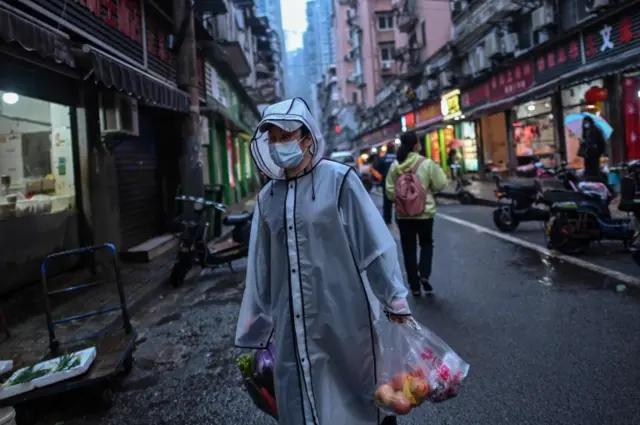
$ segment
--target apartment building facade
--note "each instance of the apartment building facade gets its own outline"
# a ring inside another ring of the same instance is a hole
[[[609,144],[609,161],[613,163],[640,157],[639,77],[640,37],[637,36],[640,24],[639,1],[585,0],[513,2],[504,0],[449,1],[452,24],[450,40],[427,58],[408,80],[409,98],[392,117],[372,118],[374,107],[362,122],[364,127],[353,143],[366,149],[392,139],[400,132],[410,129],[417,130],[424,141],[426,154],[446,167],[446,155],[453,143],[459,145],[463,164],[467,171],[481,173],[509,173],[538,159],[551,165],[565,159],[571,167],[582,168],[582,160],[577,155],[579,139],[564,128],[563,117],[572,112],[589,111],[600,114],[615,128]],[[398,23],[399,28],[409,24]]]

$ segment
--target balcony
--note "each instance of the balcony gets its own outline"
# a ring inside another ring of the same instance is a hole
[[[380,65],[380,69],[381,75],[386,76],[392,75],[394,72],[393,66],[393,62],[391,61],[382,61]]]
[[[402,5],[400,7],[400,12],[397,19],[398,24],[398,28],[401,32],[408,33],[412,32],[415,28],[418,22],[417,8],[416,4],[417,0],[404,0]]]
[[[232,0],[232,3],[238,8],[242,9],[251,8],[255,6],[254,0]]]
[[[240,78],[248,77],[251,73],[251,68],[249,60],[239,40],[234,40],[228,35],[232,32],[227,28],[227,21],[223,15],[219,17],[210,17],[206,22],[206,28],[216,41],[210,41],[206,40],[198,42],[198,46],[207,49],[215,49],[214,54],[221,57],[220,59],[229,64],[236,75]]]
[[[201,0],[194,2],[194,9],[196,13],[204,14],[204,13],[216,16],[221,15],[228,13],[228,9],[226,4],[224,0]]]
[[[366,85],[364,79],[363,74],[356,71],[354,71],[348,78],[348,82],[355,84],[358,87],[362,87]]]

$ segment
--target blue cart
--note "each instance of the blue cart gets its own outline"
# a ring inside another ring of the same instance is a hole
[[[38,411],[37,404],[52,396],[71,391],[93,391],[101,407],[108,408],[113,404],[114,385],[120,377],[129,373],[132,370],[136,336],[131,324],[119,268],[117,251],[112,244],[104,244],[56,253],[45,258],[41,267],[41,276],[46,320],[49,336],[50,359],[91,346],[96,347],[96,358],[87,373],[78,377],[11,397],[0,401],[0,406],[12,406],[16,408],[18,425],[25,425],[34,422],[33,412]],[[77,291],[86,290],[107,284],[115,284],[119,295],[119,305],[106,307],[100,310],[54,319],[51,301],[53,297],[63,297]],[[122,316],[122,327],[109,327],[104,331],[64,341],[59,340],[55,331],[55,326],[113,312],[120,312]],[[50,290],[47,280],[52,276],[48,271],[56,262],[70,257],[80,257],[81,263],[87,263],[90,268],[93,279],[73,286]],[[106,254],[108,267],[113,274],[113,279],[99,279],[96,270],[96,255]]]

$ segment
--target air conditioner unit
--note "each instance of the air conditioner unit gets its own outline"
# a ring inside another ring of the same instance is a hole
[[[483,46],[477,46],[474,54],[475,57],[473,61],[475,65],[475,72],[479,72],[490,67],[490,61],[488,61],[486,55],[485,55]]]
[[[546,4],[532,11],[532,30],[535,31],[542,29],[548,26],[553,24],[555,19],[554,15],[553,6],[548,4]]]
[[[392,63],[389,61],[383,61],[381,65],[382,70],[391,70],[392,66]]]
[[[436,67],[432,65],[427,65],[425,68],[425,72],[427,76],[431,76],[436,74],[437,72],[437,67]]]
[[[453,74],[452,71],[443,71],[445,72],[441,72],[439,76],[439,80],[441,87],[445,88],[450,86],[453,78]]]
[[[594,12],[599,9],[603,7],[608,6],[611,4],[611,0],[587,0],[585,6],[586,11],[590,13]]]
[[[353,19],[351,18],[355,17],[356,12],[355,9],[351,8],[348,8],[346,11],[347,19]]]
[[[504,54],[514,54],[518,49],[519,42],[518,41],[518,37],[516,33],[507,33],[502,39],[502,50]]]
[[[486,37],[484,41],[485,43],[485,49],[484,47],[485,54],[488,58],[492,58],[498,56],[502,54],[501,48],[500,37],[497,31],[491,31]]]
[[[427,85],[426,85],[429,92],[437,90],[438,86],[438,81],[434,79],[428,79],[427,81]]]
[[[124,95],[111,92],[100,93],[100,116],[101,134],[121,133],[139,137],[138,105],[136,100]]]

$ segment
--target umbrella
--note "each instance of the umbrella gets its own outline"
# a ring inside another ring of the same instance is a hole
[[[448,143],[449,148],[453,149],[458,148],[463,146],[463,142],[461,140],[457,139],[453,139]]]
[[[602,131],[605,140],[609,139],[613,131],[613,129],[609,123],[601,117],[591,113],[585,112],[575,113],[566,116],[564,122],[567,129],[580,138],[582,138],[583,121],[585,117],[590,117],[598,128]]]

